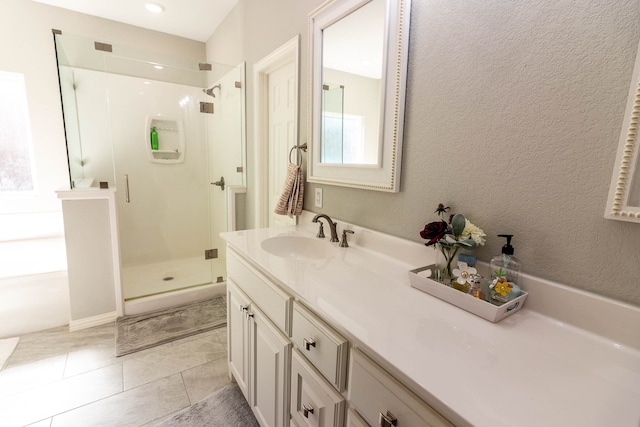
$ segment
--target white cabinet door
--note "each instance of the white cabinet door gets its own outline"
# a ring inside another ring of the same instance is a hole
[[[248,315],[250,322],[250,358],[250,383],[249,387],[250,397],[249,402],[257,419],[262,427],[289,427],[289,399],[290,381],[291,343],[284,334],[274,326],[255,305],[250,307]]]
[[[232,280],[227,280],[227,322],[228,344],[228,357],[229,369],[248,402],[249,400],[248,382],[249,368],[249,323],[247,320],[247,313],[250,306],[250,300],[238,288]]]

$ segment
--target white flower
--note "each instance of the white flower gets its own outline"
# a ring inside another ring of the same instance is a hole
[[[484,245],[486,241],[486,235],[483,230],[473,224],[467,219],[465,219],[465,226],[460,236],[461,240],[470,238],[475,241],[477,245]]]
[[[477,270],[473,267],[469,267],[467,263],[463,262],[458,262],[458,268],[453,270],[453,275],[458,279],[456,279],[459,284],[463,285],[467,283],[472,283],[473,279],[473,275],[477,274]]]

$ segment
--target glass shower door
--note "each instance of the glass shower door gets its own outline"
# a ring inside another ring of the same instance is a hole
[[[125,300],[206,284],[213,281],[211,261],[204,255],[211,247],[211,226],[210,222],[208,152],[205,117],[199,108],[202,88],[119,75],[109,75],[109,105],[112,132],[117,195],[122,281]],[[152,150],[150,135],[153,127],[158,135],[158,150]]]

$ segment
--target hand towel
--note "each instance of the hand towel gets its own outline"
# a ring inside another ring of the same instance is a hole
[[[301,167],[295,164],[289,163],[287,174],[284,185],[283,192],[276,205],[274,212],[280,215],[287,215],[291,217],[300,215],[303,207],[304,179]]]

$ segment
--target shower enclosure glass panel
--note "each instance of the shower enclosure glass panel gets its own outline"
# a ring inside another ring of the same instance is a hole
[[[215,64],[207,71],[199,70],[198,61],[170,57],[119,45],[111,45],[110,51],[96,50],[94,40],[65,34],[55,36],[72,188],[97,187],[101,181],[116,189],[123,294],[126,300],[225,280],[224,247],[218,235],[227,228],[226,190],[210,184],[224,176],[227,185],[242,185],[244,180],[242,164],[241,94],[237,84],[243,75],[238,67]],[[152,149],[150,137],[152,127],[157,130],[158,148]],[[213,258],[205,257],[205,251],[215,254]],[[204,90],[219,85],[207,95]]]

